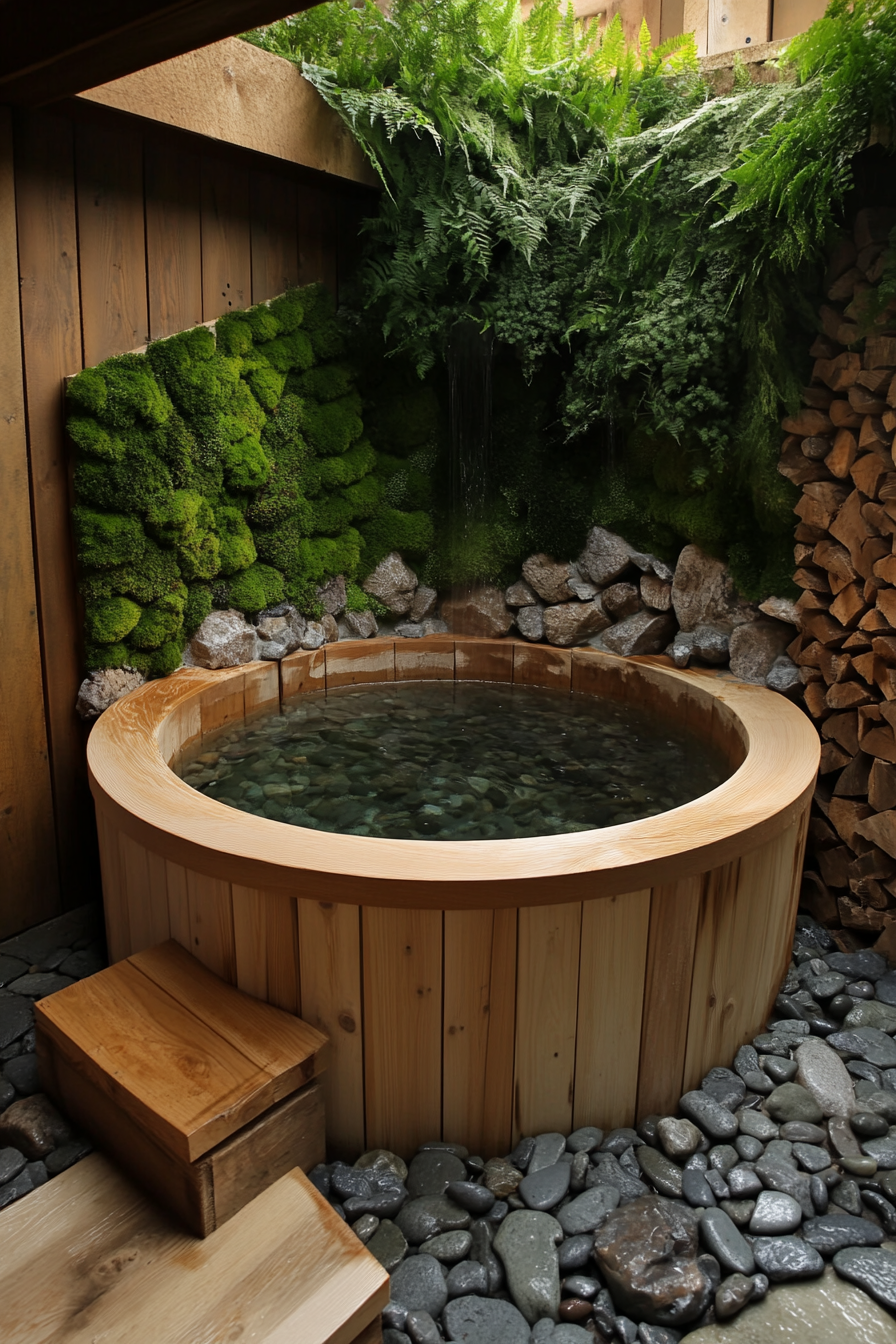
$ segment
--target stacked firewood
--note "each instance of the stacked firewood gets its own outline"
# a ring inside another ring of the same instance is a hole
[[[823,922],[878,935],[896,923],[896,467],[892,450],[896,425],[896,300],[885,301],[891,254],[887,240],[896,223],[896,210],[863,210],[857,217],[853,237],[837,248],[826,279],[828,303],[820,309],[822,331],[811,348],[815,363],[801,413],[782,422],[787,433],[778,469],[803,491],[796,509],[795,582],[802,590],[800,632],[788,651],[800,668],[806,709],[819,726],[823,743],[820,776],[809,834],[809,854],[819,873],[804,897]]]

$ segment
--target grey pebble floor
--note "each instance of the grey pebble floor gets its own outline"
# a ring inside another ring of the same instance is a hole
[[[408,1165],[383,1149],[314,1169],[309,1177],[392,1275],[390,1304],[384,1315],[384,1344],[602,1344],[673,1344],[704,1325],[729,1318],[781,1282],[819,1277],[827,1264],[896,1315],[896,1039],[896,975],[875,952],[838,953],[825,929],[800,916],[790,968],[766,1030],[681,1098],[677,1117],[645,1116],[636,1128],[527,1136],[511,1153],[487,1160],[456,1143],[425,1143]],[[91,1151],[89,1142],[53,1111],[38,1090],[32,1003],[105,965],[98,907],[86,907],[0,944],[0,1209],[26,1195]]]

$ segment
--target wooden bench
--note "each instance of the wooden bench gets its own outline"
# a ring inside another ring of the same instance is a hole
[[[295,1166],[306,1170],[325,1159],[324,1110],[319,1076],[326,1056],[327,1038],[303,1022],[224,983],[173,941],[131,957],[36,1004],[37,1047],[43,1088],[96,1143],[198,1236],[206,1236]]]
[[[0,1295],[3,1344],[213,1344],[239,1340],[256,1344],[382,1344],[380,1313],[389,1298],[389,1276],[298,1169],[281,1178],[205,1240],[199,1241],[182,1230],[99,1154],[93,1154],[0,1214]]]

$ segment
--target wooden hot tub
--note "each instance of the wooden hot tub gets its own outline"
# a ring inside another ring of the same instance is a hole
[[[487,1156],[506,1152],[521,1133],[624,1124],[650,1112],[675,1110],[679,1095],[761,1029],[788,963],[819,741],[807,718],[788,701],[762,688],[595,653],[511,642],[436,637],[428,640],[349,642],[218,673],[189,668],[133,692],[106,712],[91,732],[87,757],[98,817],[109,950],[113,961],[173,936],[224,979],[321,1027],[332,1038],[326,1120],[332,1154],[350,1156],[377,1145],[409,1155],[420,1141],[443,1135]],[[455,842],[392,840],[312,831],[239,812],[192,789],[168,767],[183,748],[256,711],[275,709],[280,697],[356,683],[436,678],[509,681],[601,694],[652,705],[721,746],[736,772],[712,793],[659,816],[600,830],[531,839]]]

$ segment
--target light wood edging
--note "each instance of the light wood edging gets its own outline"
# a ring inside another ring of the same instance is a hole
[[[566,651],[509,643],[515,680],[597,691],[652,704],[725,746],[731,759],[743,761],[727,781],[699,799],[655,817],[591,832],[505,841],[432,842],[335,835],[287,825],[236,811],[190,788],[167,765],[185,743],[243,716],[247,698],[253,709],[276,703],[270,663],[216,672],[188,669],[138,689],[105,712],[92,731],[87,749],[91,786],[101,818],[174,864],[250,888],[281,889],[303,898],[370,906],[463,910],[554,904],[643,890],[720,867],[776,838],[803,815],[814,785],[820,749],[817,734],[803,714],[786,700],[763,688],[639,664],[589,650]],[[289,689],[320,689],[335,682],[395,679],[395,645],[385,640],[337,646],[284,660],[280,676]],[[446,653],[476,647],[473,641],[444,640],[414,652],[418,660],[432,659],[449,678]]]

